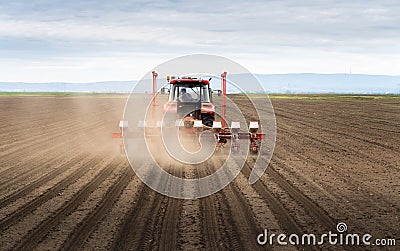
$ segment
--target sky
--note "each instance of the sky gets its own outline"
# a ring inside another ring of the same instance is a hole
[[[214,54],[232,59],[254,73],[270,74],[293,73],[352,73],[384,75],[400,75],[400,2],[396,0],[371,1],[367,0],[345,1],[298,1],[294,0],[246,1],[108,1],[48,0],[12,1],[0,0],[0,82],[85,82],[140,79],[155,66],[175,57],[196,53]]]

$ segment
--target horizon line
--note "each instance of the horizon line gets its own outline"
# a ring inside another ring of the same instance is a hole
[[[305,72],[301,73],[252,73],[250,74],[257,75],[298,75],[307,74],[312,75],[310,74],[317,75],[350,75],[367,76],[396,77],[400,77],[400,75],[375,74],[361,73],[318,73],[308,72]],[[129,82],[140,81],[137,79],[133,79],[135,80],[104,80],[85,82],[78,82],[56,81],[36,82],[14,81],[0,81],[0,83],[4,84],[5,83],[14,83],[35,84],[61,84],[65,83],[70,84],[93,84],[97,83],[116,82]],[[247,73],[234,73],[232,75],[249,74]],[[146,78],[142,78],[141,80],[148,79]],[[149,80],[151,79],[150,77]],[[160,79],[162,78],[157,78]]]

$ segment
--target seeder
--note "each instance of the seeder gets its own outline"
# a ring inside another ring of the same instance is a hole
[[[245,132],[241,131],[241,125],[240,121],[232,121],[229,127],[227,124],[226,115],[226,97],[227,93],[226,86],[226,82],[227,72],[221,73],[221,89],[222,99],[220,120],[216,120],[215,107],[213,103],[212,92],[210,85],[210,80],[193,77],[173,77],[167,76],[167,84],[169,84],[169,93],[168,100],[163,106],[163,120],[157,120],[157,78],[158,74],[152,71],[152,82],[153,88],[151,106],[152,115],[149,120],[140,120],[135,128],[145,130],[147,136],[159,135],[162,128],[173,128],[178,129],[180,135],[197,137],[205,131],[212,132],[216,140],[215,150],[220,151],[226,144],[230,143],[232,153],[240,150],[239,140],[249,140],[250,152],[257,153],[260,148],[262,139],[265,139],[265,134],[261,132],[259,121],[249,121],[248,129]],[[134,136],[136,130],[128,130],[128,121],[122,120],[119,124],[120,132],[111,134],[113,138],[120,138]],[[129,132],[128,136],[123,134]]]

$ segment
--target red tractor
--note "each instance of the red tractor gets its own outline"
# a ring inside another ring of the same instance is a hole
[[[192,77],[185,77],[177,78],[167,76],[167,80],[170,86],[168,101],[163,105],[164,116],[162,121],[149,121],[152,123],[147,123],[147,121],[139,121],[139,127],[144,128],[153,135],[159,135],[160,127],[178,127],[184,130],[180,130],[183,134],[200,135],[203,130],[212,131],[217,141],[216,149],[220,150],[226,143],[230,142],[232,152],[239,152],[239,140],[244,139],[249,140],[249,148],[250,152],[257,153],[261,145],[261,141],[265,138],[265,133],[259,133],[259,121],[250,121],[248,131],[244,132],[240,132],[241,125],[239,121],[232,121],[230,126],[228,126],[225,118],[226,114],[226,72],[220,75],[222,79],[221,90],[222,94],[221,115],[220,121],[215,119],[215,107],[212,101],[212,90],[210,86],[210,80]],[[158,74],[153,71],[152,73],[153,77],[152,114],[157,114],[157,86],[156,81]],[[120,124],[121,133],[113,133],[113,138],[122,138],[124,130],[128,128],[128,121],[121,121]]]
[[[164,112],[166,112],[167,120],[174,121],[184,119],[185,127],[193,126],[195,120],[201,120],[202,124],[207,127],[212,127],[215,119],[215,108],[212,102],[212,91],[209,80],[203,80],[203,79],[187,77],[177,78],[172,77],[172,80],[168,75],[167,80],[170,86],[168,102],[164,104]]]

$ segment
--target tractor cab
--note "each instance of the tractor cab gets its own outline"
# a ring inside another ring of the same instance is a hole
[[[190,117],[196,120],[202,120],[203,125],[211,127],[214,120],[214,106],[212,103],[211,90],[209,81],[198,78],[185,77],[179,78],[172,78],[170,81],[168,76],[167,79],[170,85],[170,90],[168,102],[164,106],[164,111],[170,113],[176,113],[178,120],[186,117]]]
[[[170,91],[169,98],[169,102],[189,102],[193,103],[200,102],[205,102],[210,103],[211,101],[210,92],[207,84],[201,83],[177,83],[172,86],[172,87]]]

